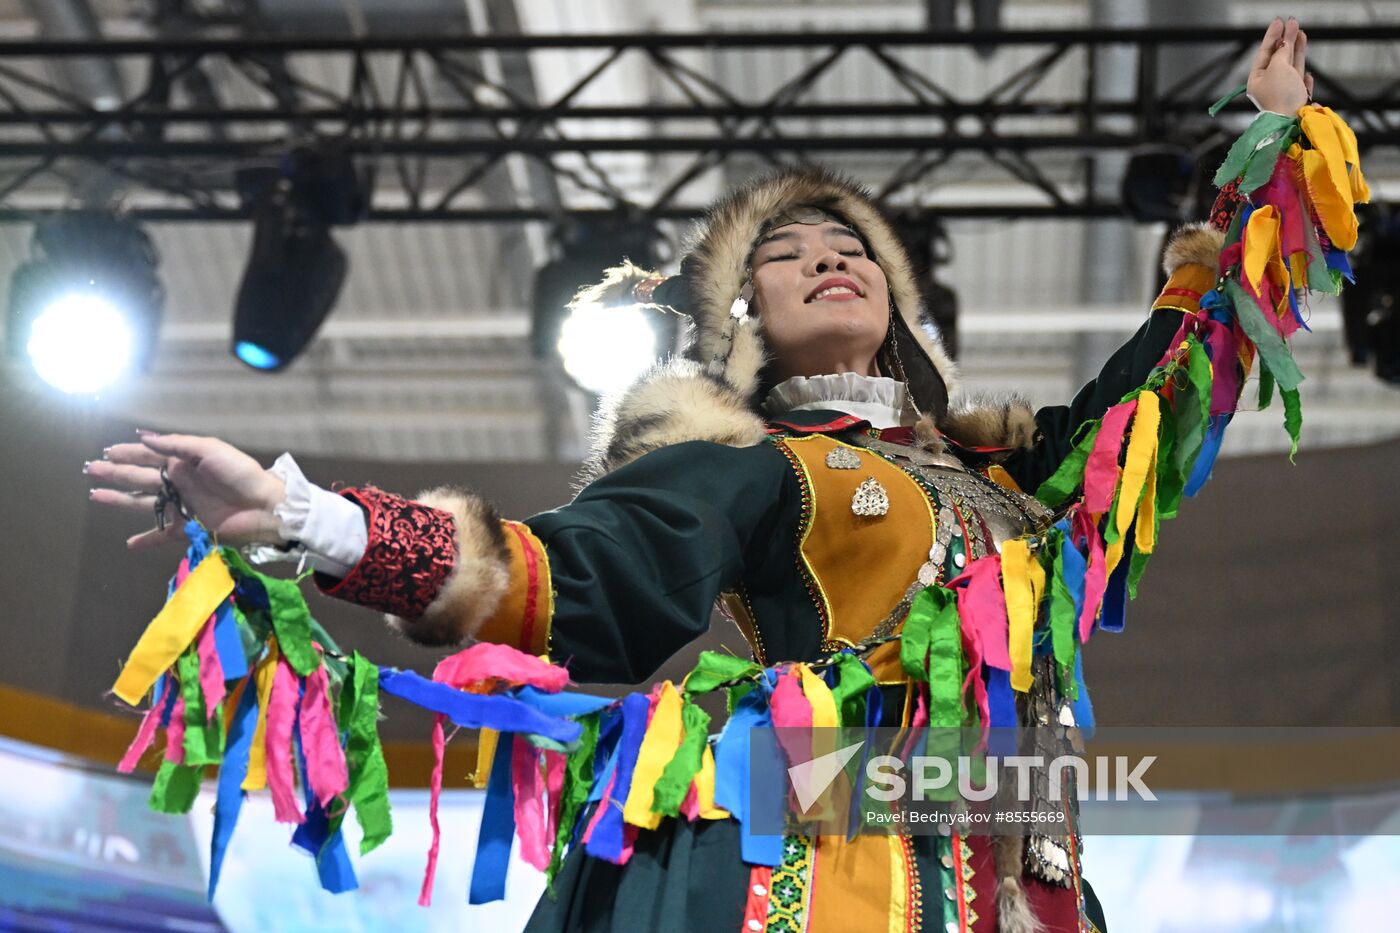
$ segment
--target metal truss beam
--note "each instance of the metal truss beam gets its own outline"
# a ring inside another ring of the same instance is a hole
[[[247,219],[251,212],[232,187],[232,167],[273,163],[292,143],[336,146],[376,169],[378,185],[368,219],[390,221],[558,222],[563,215],[689,218],[700,210],[685,194],[696,179],[742,155],[774,164],[861,157],[864,175],[877,174],[876,194],[894,208],[918,210],[922,191],[941,180],[956,154],[973,153],[1025,192],[997,204],[937,206],[943,217],[1085,217],[1118,214],[1119,204],[1092,197],[1091,155],[1161,143],[1198,144],[1211,133],[1203,111],[1245,71],[1258,36],[1255,30],[1130,29],[1013,31],[992,33],[697,34],[308,38],[0,42],[0,221],[25,220],[61,194],[75,164],[98,162],[125,181],[135,216],[163,220]],[[1400,80],[1391,75],[1365,84],[1314,68],[1318,94],[1350,118],[1363,148],[1400,147]],[[482,207],[472,188],[506,159],[529,159],[593,198],[588,209]],[[527,63],[564,50],[596,59],[552,101],[527,100],[474,66],[481,54],[512,56]],[[98,111],[45,77],[44,65],[75,58],[107,60],[147,78],[115,109]],[[976,50],[1007,76],[990,88],[937,83],[907,61],[908,53],[933,47]],[[581,98],[625,62],[642,64],[673,101],[638,105],[582,103]],[[655,194],[639,198],[595,158],[619,153],[676,157],[686,164]],[[824,97],[820,82],[853,56],[901,89],[902,99],[851,101]],[[748,94],[693,63],[697,52],[732,66],[738,55],[764,59],[768,73],[792,61],[774,91]],[[1363,48],[1400,41],[1400,25],[1312,30],[1313,43]],[[1134,57],[1136,81],[1111,100],[1096,93],[1094,75],[1108,51]],[[1208,49],[1204,64],[1168,86],[1160,77],[1163,58],[1182,48]],[[224,107],[181,91],[184,82],[218,73],[213,86],[238,102]],[[899,120],[900,130],[869,133],[859,120]]]

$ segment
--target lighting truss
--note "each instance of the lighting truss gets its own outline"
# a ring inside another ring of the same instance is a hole
[[[860,160],[880,199],[895,207],[919,209],[919,192],[937,183],[959,153],[969,153],[1021,183],[1024,195],[1004,203],[939,205],[941,217],[1089,217],[1121,214],[1117,197],[1095,192],[1093,156],[1158,143],[1169,130],[1195,127],[1198,141],[1211,131],[1204,110],[1245,72],[1258,40],[1257,30],[1138,29],[931,35],[919,33],[765,34],[749,33],[381,38],[244,38],[177,40],[0,42],[0,221],[25,220],[89,162],[123,179],[135,217],[151,220],[245,220],[252,210],[235,188],[232,167],[274,163],[291,143],[337,146],[372,165],[380,181],[367,219],[386,221],[559,221],[564,214],[619,213],[650,219],[684,219],[698,214],[695,180],[740,158],[782,165],[814,159]],[[1348,116],[1364,149],[1400,146],[1400,79],[1391,75],[1366,86],[1314,67],[1317,95]],[[472,189],[510,157],[532,160],[591,197],[590,206],[483,206]],[[585,52],[596,60],[563,92],[546,101],[524,99],[482,64],[494,56],[533,66],[538,56]],[[46,65],[105,59],[145,83],[114,109],[99,111],[44,76]],[[991,61],[1017,62],[993,87],[955,86],[932,80],[909,62],[910,52],[931,47],[975,49]],[[668,89],[674,103],[597,105],[580,100],[625,62],[644,62],[650,84]],[[854,56],[901,88],[904,99],[841,101],[821,91],[822,78]],[[665,155],[682,165],[660,189],[643,198],[627,194],[605,154]],[[739,94],[693,61],[723,55],[730,64],[750,56],[770,72],[788,63],[780,87],[766,94]],[[238,106],[209,106],[208,98],[174,92],[186,77],[216,73],[245,82]],[[1310,30],[1314,46],[1344,42],[1353,49],[1400,41],[1400,25]],[[1133,83],[1106,96],[1099,80],[1111,54],[1117,76],[1130,58]],[[841,134],[836,121],[891,117],[889,132]],[[1185,49],[1200,64],[1166,81],[1165,58]],[[1055,91],[1067,70],[1078,92]]]

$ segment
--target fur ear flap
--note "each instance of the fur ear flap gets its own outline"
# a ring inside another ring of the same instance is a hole
[[[625,259],[621,265],[606,269],[602,282],[581,288],[567,306],[571,309],[584,305],[618,306],[638,303],[636,288],[649,280],[658,280],[662,278],[660,273],[646,269]]]

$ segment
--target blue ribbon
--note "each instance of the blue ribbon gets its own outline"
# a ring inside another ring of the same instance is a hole
[[[1123,555],[1107,582],[1099,625],[1102,630],[1117,633],[1123,630],[1125,621],[1128,583],[1132,555],[1134,551],[1134,528],[1130,525],[1124,536]]]
[[[741,857],[747,864],[773,866],[781,865],[783,834],[756,835],[752,831],[752,821],[757,807],[768,807],[773,802],[762,798],[755,800],[750,791],[755,790],[751,775],[753,730],[771,726],[768,698],[774,671],[764,671],[765,683],[747,694],[740,700],[721,734],[716,751],[716,804],[730,812],[741,824]],[[764,784],[774,784],[778,808],[782,806],[783,783],[770,780]],[[776,816],[781,820],[781,810]]]
[[[514,803],[512,778],[513,743],[525,738],[503,733],[499,738],[489,778],[479,829],[477,847],[469,891],[469,904],[475,905],[504,900],[511,847],[515,831]]]
[[[224,760],[220,768],[214,812],[214,824],[210,846],[210,871],[207,892],[208,899],[212,902],[219,880],[223,861],[240,812],[244,797],[241,785],[247,774],[250,750],[257,720],[256,690],[251,682],[246,684],[229,727]]]
[[[1017,752],[1015,731],[1017,722],[1015,695],[1010,681],[1010,672],[987,665],[984,669],[989,708],[990,726],[988,749],[990,754],[1000,756],[1013,755]]]
[[[1231,413],[1223,413],[1210,417],[1210,424],[1185,487],[1185,496],[1194,497],[1209,479],[1220,449],[1225,431],[1232,417]]]
[[[248,662],[232,604],[226,600],[217,611],[214,632],[216,649],[226,681],[241,679],[249,672]]]
[[[847,841],[852,841],[863,823],[864,809],[862,805],[861,796],[868,765],[875,745],[875,730],[879,728],[883,715],[883,692],[878,683],[869,687],[866,693],[866,708],[864,740],[860,753],[861,758],[857,774],[859,778],[852,782],[852,795],[848,810]]]
[[[503,732],[534,734],[567,745],[577,740],[583,729],[578,723],[545,715],[528,705],[510,696],[470,694],[428,679],[413,672],[380,667],[380,686],[382,690],[430,711],[443,714],[458,726],[475,729],[490,728]]]
[[[1072,702],[1072,709],[1076,724],[1086,740],[1092,737],[1096,727],[1092,705],[1083,674],[1082,660],[1083,652],[1076,652],[1074,671],[1074,679],[1077,686],[1077,699]]]
[[[622,725],[615,756],[613,787],[599,803],[603,809],[585,846],[589,855],[617,864],[621,862],[624,845],[624,831],[623,808],[629,793],[640,747],[646,730],[650,701],[645,694],[631,693],[622,700]]]
[[[1324,257],[1327,268],[1344,276],[1348,282],[1355,283],[1354,274],[1347,253],[1339,249],[1332,248],[1324,251]]]
[[[294,832],[291,842],[314,856],[321,888],[336,894],[358,889],[358,882],[340,830],[331,835],[329,817],[320,806],[306,777],[308,773],[298,723],[294,728],[294,746],[303,786],[305,805],[305,820]],[[305,681],[299,684],[299,710],[301,697],[305,692]]]
[[[572,692],[548,693],[530,685],[523,685],[510,692],[516,699],[548,716],[563,718],[574,718],[592,713],[617,702],[616,698],[598,697]]]
[[[1062,533],[1061,562],[1063,573],[1062,579],[1072,599],[1074,619],[1072,628],[1076,641],[1080,637],[1078,620],[1083,609],[1085,580],[1087,573],[1087,560],[1074,541],[1067,520],[1063,520],[1053,526]]]

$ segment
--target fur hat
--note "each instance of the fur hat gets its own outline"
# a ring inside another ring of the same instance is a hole
[[[891,337],[896,359],[883,361],[893,375],[902,376],[919,411],[942,420],[957,379],[956,369],[925,310],[907,253],[894,230],[862,186],[819,166],[779,171],[747,183],[713,205],[689,241],[678,276],[667,278],[629,263],[609,270],[603,282],[579,292],[574,303],[640,303],[684,313],[695,325],[683,356],[742,396],[756,409],[762,370],[768,358],[758,323],[749,316],[731,313],[750,275],[749,259],[766,222],[784,212],[799,207],[815,208],[840,218],[862,237],[887,280],[894,311]]]

